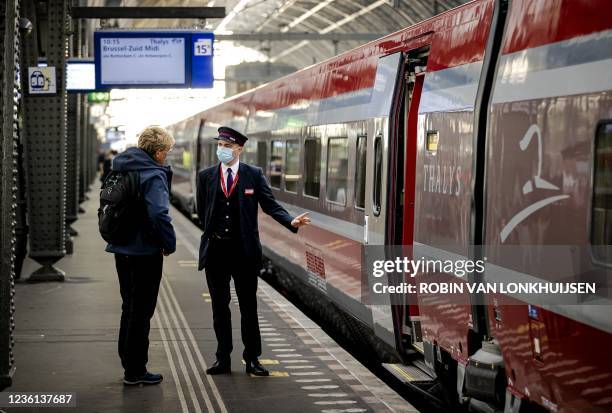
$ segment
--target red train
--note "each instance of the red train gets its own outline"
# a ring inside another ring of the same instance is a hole
[[[521,301],[503,294],[465,294],[458,299],[405,296],[403,303],[390,299],[387,306],[366,305],[361,298],[363,245],[405,245],[431,257],[488,257],[484,277],[551,279],[562,261],[565,280],[597,280],[600,292],[609,289],[612,233],[612,4],[609,0],[477,0],[235,97],[172,126],[175,136],[173,197],[194,213],[195,171],[216,162],[213,138],[219,125],[228,125],[246,133],[250,138],[242,160],[263,167],[276,198],[291,212],[310,211],[313,223],[294,237],[262,215],[259,227],[265,255],[304,288],[341,308],[401,356],[405,363],[387,366],[409,382],[433,378],[443,385],[451,404],[481,411],[612,412],[612,308],[606,294],[579,297],[573,305]],[[540,246],[510,260],[502,248],[527,245]],[[540,253],[545,246],[569,246],[562,255]],[[475,253],[473,244],[485,246]]]

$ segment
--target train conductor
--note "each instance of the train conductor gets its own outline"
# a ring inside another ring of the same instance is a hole
[[[199,255],[199,270],[204,269],[212,303],[214,331],[218,342],[215,362],[205,373],[213,375],[231,372],[230,354],[232,350],[232,338],[230,305],[230,277],[233,277],[241,315],[241,333],[244,346],[243,358],[246,364],[246,372],[258,376],[268,376],[268,372],[258,361],[261,351],[261,341],[258,321],[256,292],[259,272],[262,267],[262,248],[259,240],[257,214],[259,204],[264,212],[295,234],[300,227],[311,222],[306,213],[294,218],[281,206],[277,203],[261,169],[238,161],[247,137],[232,128],[220,126],[218,134],[217,156],[221,162],[199,172],[197,182],[197,211],[203,227]]]

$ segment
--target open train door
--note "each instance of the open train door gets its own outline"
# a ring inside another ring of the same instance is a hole
[[[375,81],[369,106],[369,117],[375,120],[369,123],[367,141],[366,184],[365,193],[369,195],[365,197],[364,232],[364,239],[366,262],[384,259],[384,248],[387,236],[388,196],[390,186],[389,167],[390,154],[389,147],[390,128],[389,127],[391,110],[395,93],[396,85],[400,84],[401,71],[403,64],[401,52],[379,58]],[[378,294],[369,300],[372,317],[372,324],[375,335],[384,342],[395,348],[396,346],[390,297]],[[374,280],[370,279],[369,284],[376,283],[386,284],[387,280],[383,278]],[[368,291],[372,291],[373,285],[368,285]],[[370,272],[369,267],[364,270]]]
[[[430,36],[425,36],[409,51],[402,53],[401,63],[389,119],[389,164],[388,168],[389,180],[388,185],[386,235],[385,244],[394,247],[388,251],[392,256],[386,259],[394,259],[398,256],[412,258],[414,222],[418,111],[429,51]],[[415,353],[414,349],[422,351],[418,301],[415,294],[396,294],[391,297],[392,320],[394,339],[394,346],[402,357],[406,358]],[[404,279],[394,281],[411,283],[415,280],[408,276]]]
[[[389,176],[393,177],[389,183],[387,226],[386,244],[394,246],[388,250],[391,256],[386,259],[404,258],[414,259],[415,196],[416,186],[416,166],[418,142],[419,109],[432,36],[423,36],[410,51],[403,53],[399,77],[391,112],[389,128],[390,144]],[[383,367],[403,383],[412,388],[427,392],[435,384],[435,373],[425,364],[421,355],[424,351],[422,338],[419,303],[417,293],[393,294],[390,307],[392,318],[395,347],[402,360],[402,364],[383,363]],[[415,279],[407,274],[394,282],[416,285]]]
[[[365,244],[371,248],[368,253],[384,254],[382,247],[377,250],[371,246],[394,246],[405,245],[409,255],[412,242],[414,215],[414,190],[416,147],[416,132],[418,108],[429,47],[422,46],[406,53],[398,53],[384,57],[379,60],[374,90],[382,90],[381,84],[388,84],[393,80],[393,91],[387,94],[384,107],[388,116],[380,123],[376,123],[374,133],[369,134],[372,138],[368,140],[368,162],[366,167],[367,187],[365,192],[371,194],[371,199],[366,200]],[[383,296],[377,294],[375,304],[371,307],[374,330],[376,335],[401,353],[405,353],[407,346],[420,342],[420,326],[418,322],[418,306],[416,301],[408,303],[402,298],[386,296],[385,302],[381,302]],[[419,45],[427,44],[427,38],[423,38]],[[389,281],[380,279],[384,283]]]

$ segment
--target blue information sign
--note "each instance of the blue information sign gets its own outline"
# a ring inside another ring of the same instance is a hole
[[[191,86],[195,88],[213,88],[213,49],[214,37],[213,33],[193,33],[191,39],[192,49],[191,72]]]
[[[153,88],[168,87],[179,88],[184,87],[209,88],[213,86],[213,54],[214,34],[209,32],[173,31],[111,31],[103,30],[94,32],[94,41],[96,89],[123,88]]]

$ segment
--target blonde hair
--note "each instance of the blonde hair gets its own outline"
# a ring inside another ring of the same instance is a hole
[[[152,157],[157,151],[170,149],[175,144],[175,140],[167,130],[159,126],[148,126],[138,135],[138,147],[146,152]]]

